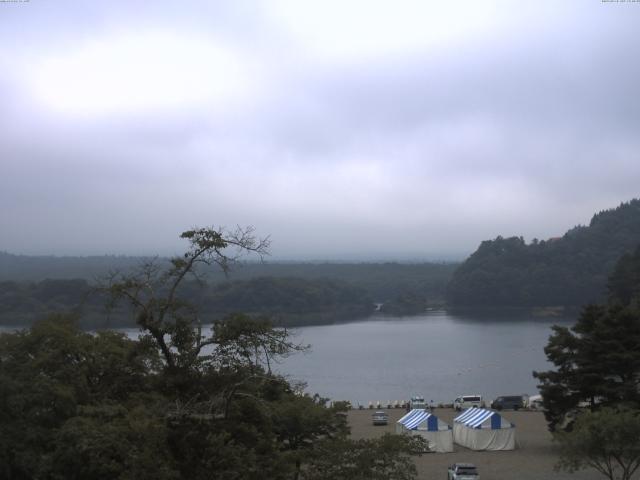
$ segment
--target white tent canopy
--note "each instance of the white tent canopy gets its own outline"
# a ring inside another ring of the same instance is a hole
[[[504,419],[501,415],[494,411],[478,408],[470,408],[454,419],[453,435],[454,441],[460,445],[473,450],[511,450],[515,449],[515,425]]]
[[[423,409],[413,409],[396,422],[396,433],[402,433],[422,436],[429,444],[430,450],[438,452],[453,452],[453,434],[450,426],[431,413]]]

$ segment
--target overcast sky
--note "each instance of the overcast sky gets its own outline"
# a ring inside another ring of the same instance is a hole
[[[373,0],[165,1],[32,1],[0,3],[0,250],[26,254],[171,254],[181,251],[178,233],[195,225],[253,225],[260,234],[271,235],[275,259],[454,259],[467,257],[483,239],[514,235],[543,238],[561,235],[574,225],[588,223],[592,214],[640,195],[640,2],[574,1],[377,1]]]

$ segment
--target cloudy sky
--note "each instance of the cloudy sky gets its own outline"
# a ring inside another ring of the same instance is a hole
[[[194,225],[253,225],[259,233],[271,235],[276,259],[463,259],[484,239],[512,235],[542,238],[560,235],[574,225],[587,223],[593,213],[640,195],[640,1],[380,1],[372,0],[96,1],[32,0],[0,4],[0,250],[26,254],[171,254],[182,250],[177,234]]]

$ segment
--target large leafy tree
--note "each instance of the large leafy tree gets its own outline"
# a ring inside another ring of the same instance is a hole
[[[102,332],[94,335],[77,330],[72,318],[56,317],[37,324],[31,330],[0,335],[0,455],[0,479],[58,478],[117,478],[103,473],[111,467],[101,460],[101,455],[117,463],[116,449],[128,458],[119,467],[151,472],[172,472],[172,466],[159,448],[160,458],[149,455],[151,447],[158,443],[158,431],[163,425],[162,416],[158,414],[158,404],[153,373],[159,365],[157,350],[142,342],[136,342],[114,332]],[[142,402],[145,408],[134,408]],[[169,474],[158,478],[174,478]],[[130,431],[130,436],[121,433]]]
[[[580,470],[586,467],[592,467],[611,480],[629,480],[640,466],[640,412],[636,410],[604,408],[596,412],[585,411],[579,415],[571,432],[563,432],[556,434],[555,438],[558,442],[560,455],[559,468],[573,472]]]
[[[398,435],[392,435],[387,433],[379,439],[363,439],[356,441],[343,440],[333,441],[324,441],[319,443],[302,475],[303,480],[385,480],[389,479],[400,480],[412,480],[418,474],[410,453],[424,451],[426,446],[424,439],[418,436]]]
[[[137,341],[113,332],[92,334],[80,331],[71,318],[53,318],[27,330],[0,336],[0,479],[114,479],[151,478],[163,480],[186,479],[293,479],[322,470],[322,451],[350,452],[354,455],[344,459],[346,468],[357,466],[360,478],[413,478],[416,473],[405,450],[384,448],[387,439],[362,443],[348,440],[343,404],[327,408],[323,399],[307,397],[271,370],[278,358],[306,348],[291,342],[285,330],[274,328],[268,319],[236,314],[214,321],[211,330],[205,333],[196,309],[181,300],[180,291],[186,278],[199,276],[198,266],[215,264],[226,271],[239,254],[250,252],[265,254],[268,241],[255,239],[250,229],[228,234],[221,230],[195,229],[181,234],[190,244],[184,256],[174,258],[167,269],[151,261],[132,274],[112,275],[101,288],[116,302],[125,300],[132,308],[142,334]],[[368,462],[370,450],[380,449],[380,461]]]
[[[254,236],[252,228],[239,228],[231,232],[222,229],[206,228],[195,228],[182,233],[180,237],[188,241],[188,250],[182,255],[171,258],[169,268],[165,268],[154,261],[144,263],[135,273],[114,273],[102,284],[102,290],[110,294],[112,305],[124,300],[133,308],[138,326],[149,339],[154,342],[160,350],[167,369],[179,374],[197,366],[202,350],[216,341],[213,337],[206,338],[202,334],[201,323],[198,313],[194,307],[180,298],[179,290],[190,277],[200,281],[200,272],[199,267],[216,265],[226,273],[237,259],[248,253],[255,253],[262,256],[268,254],[269,238],[261,239]]]
[[[272,412],[274,416],[274,430],[283,449],[292,460],[294,464],[294,479],[298,479],[301,472],[301,467],[310,454],[317,446],[319,440],[333,441],[337,439],[344,440],[348,431],[344,414],[347,405],[343,403],[337,403],[329,408],[325,407],[327,400],[316,395],[314,397],[295,395],[286,398],[274,405]]]

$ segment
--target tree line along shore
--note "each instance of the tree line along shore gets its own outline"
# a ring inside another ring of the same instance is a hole
[[[608,279],[620,257],[633,251],[640,242],[640,200],[634,199],[615,208],[596,213],[588,225],[571,228],[563,236],[526,243],[522,237],[498,238],[482,242],[478,249],[462,263],[324,263],[320,262],[248,263],[240,264],[226,274],[212,268],[198,281],[184,282],[180,294],[209,318],[217,318],[238,311],[270,316],[280,326],[294,326],[333,323],[367,317],[379,309],[380,313],[399,316],[421,314],[428,308],[469,309],[484,311],[527,308],[535,314],[553,316],[568,314],[575,316],[581,306],[606,300]],[[52,312],[64,311],[79,314],[86,328],[122,327],[135,325],[127,308],[105,312],[105,297],[94,289],[97,281],[114,271],[130,271],[147,262],[153,261],[159,266],[168,265],[169,259],[108,256],[94,257],[29,257],[0,252],[0,325],[28,325]]]

